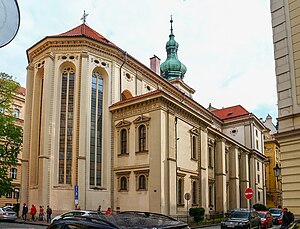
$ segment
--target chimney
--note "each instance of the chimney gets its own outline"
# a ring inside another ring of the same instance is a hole
[[[155,54],[154,56],[150,58],[150,69],[158,75],[160,75],[160,60]]]

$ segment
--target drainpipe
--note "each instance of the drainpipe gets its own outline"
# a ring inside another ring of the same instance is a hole
[[[216,190],[217,192],[216,187],[216,138],[214,141],[214,181],[215,179],[214,186],[214,210],[216,213]]]
[[[121,92],[122,88],[122,69],[123,65],[127,62],[127,53],[125,50],[124,55],[125,59],[122,64],[120,68],[120,72],[119,79],[120,83],[119,81],[119,88],[120,102],[122,99],[122,90]]]
[[[176,143],[175,147],[175,151],[176,167],[176,194],[177,192],[176,199],[176,216],[178,212],[177,209],[178,211],[178,205],[177,207],[178,201],[178,188],[177,173],[177,155],[178,151],[177,153],[178,149],[177,150],[178,146],[178,139],[177,135],[178,137],[177,128],[177,119],[179,118],[175,117],[175,143],[176,141],[175,145]]]

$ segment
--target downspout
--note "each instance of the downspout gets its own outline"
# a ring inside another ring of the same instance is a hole
[[[250,158],[252,153],[253,147],[253,135],[252,131],[253,125],[251,122],[250,127],[250,150],[248,158],[248,173],[249,187],[252,188],[252,189],[256,194],[256,190],[253,189],[255,187],[251,187],[251,181],[250,177],[251,179],[250,172],[251,174]],[[251,199],[249,199],[249,209],[251,206]]]
[[[178,207],[177,208],[178,201],[178,185],[177,170],[177,160],[178,142],[177,144],[178,140],[177,125],[177,119],[179,118],[175,117],[175,152],[176,168],[176,194],[177,192],[176,197],[176,216],[178,212],[177,213]]]
[[[217,192],[216,187],[216,139],[214,142],[214,181],[215,179],[214,186],[214,211],[216,211],[216,190]]]
[[[123,100],[122,99],[122,69],[123,65],[127,62],[127,53],[125,50],[124,55],[125,59],[122,64],[120,68],[119,81],[119,97],[120,95],[119,101]]]

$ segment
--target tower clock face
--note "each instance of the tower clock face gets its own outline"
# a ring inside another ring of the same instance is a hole
[[[230,130],[230,134],[233,136],[236,136],[238,132],[238,129],[237,128],[233,128]]]

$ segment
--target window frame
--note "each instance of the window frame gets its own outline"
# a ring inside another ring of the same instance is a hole
[[[132,122],[135,124],[135,130],[136,140],[135,145],[136,153],[148,153],[148,144],[149,138],[148,134],[149,132],[150,118],[146,116],[142,115],[138,117]],[[140,128],[143,126],[145,126],[145,136],[142,136],[144,141],[143,143],[145,147],[141,148],[140,141],[142,140],[140,134]]]
[[[13,168],[15,167],[11,168],[10,169],[10,178],[15,179],[17,179],[17,168]]]
[[[130,133],[130,128],[131,122],[130,122],[126,120],[123,120],[119,122],[115,125],[117,135],[116,136],[116,145],[117,145],[116,149],[118,157],[123,156],[127,156],[129,155],[129,151]],[[121,150],[122,145],[121,138],[121,132],[124,128],[127,132],[126,147],[126,153],[122,153],[122,148]]]
[[[143,169],[145,170],[138,170],[134,171],[136,179],[136,191],[148,191],[148,185],[149,171],[151,170],[147,169]],[[141,175],[142,176],[144,176],[145,180],[145,188],[141,187],[140,182]]]

